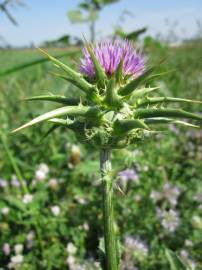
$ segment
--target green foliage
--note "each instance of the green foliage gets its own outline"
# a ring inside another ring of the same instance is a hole
[[[186,268],[184,264],[181,261],[176,255],[175,253],[167,249],[165,249],[165,254],[170,264],[171,270],[189,270],[189,268]]]

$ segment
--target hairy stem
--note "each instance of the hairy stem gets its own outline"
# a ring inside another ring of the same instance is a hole
[[[105,250],[105,254],[106,264],[107,270],[118,270],[118,261],[117,254],[116,237],[114,227],[113,203],[113,182],[111,176],[111,165],[110,160],[109,158],[110,154],[109,150],[101,150],[100,157],[100,166],[102,178],[103,194],[103,206],[104,226],[104,230]]]

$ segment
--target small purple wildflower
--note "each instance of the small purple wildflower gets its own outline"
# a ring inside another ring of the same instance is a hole
[[[129,180],[136,182],[138,181],[138,176],[135,170],[131,169],[125,169],[127,170],[120,171],[118,174],[119,177],[122,182],[127,182]]]
[[[143,56],[138,52],[134,48],[133,44],[128,41],[117,41],[112,42],[110,41],[99,43],[92,49],[96,57],[100,64],[103,68],[107,76],[111,76],[116,70],[121,60],[123,59],[123,74],[124,76],[128,75],[134,78],[138,77],[140,75],[144,72],[145,68],[145,60]],[[80,72],[88,77],[92,79],[95,74],[95,70],[94,65],[88,52],[86,46],[83,51],[84,58],[81,59]]]
[[[15,175],[12,175],[11,180],[11,186],[15,187],[19,187],[20,185],[20,183]]]
[[[5,188],[8,186],[7,181],[3,179],[0,179],[0,188],[4,189]]]

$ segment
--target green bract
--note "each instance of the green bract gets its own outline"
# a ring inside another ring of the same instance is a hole
[[[52,95],[31,97],[26,99],[30,101],[39,100],[56,102],[62,104],[62,107],[41,115],[13,131],[15,132],[38,123],[46,121],[53,124],[52,131],[57,127],[63,126],[74,131],[76,135],[81,142],[90,144],[101,149],[109,149],[126,147],[127,145],[134,144],[143,139],[145,135],[152,134],[159,130],[155,130],[157,124],[165,124],[174,123],[194,127],[198,126],[179,119],[187,119],[202,120],[202,116],[178,109],[166,106],[172,103],[202,103],[202,102],[193,100],[169,97],[151,97],[152,93],[158,91],[159,88],[146,87],[148,81],[155,76],[154,72],[156,67],[152,67],[136,78],[124,78],[122,70],[123,64],[121,61],[116,71],[111,76],[107,76],[99,62],[96,58],[91,47],[87,46],[90,55],[95,68],[96,79],[92,83],[82,75],[45,52],[41,50],[63,73],[57,75],[76,86],[85,93],[85,97],[80,99],[68,98],[64,96]]]

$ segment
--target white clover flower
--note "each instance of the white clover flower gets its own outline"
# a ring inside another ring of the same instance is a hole
[[[182,250],[180,251],[180,255],[182,258],[186,258],[187,259],[189,255],[187,251],[186,250]]]
[[[35,173],[35,179],[38,181],[42,181],[46,178],[48,173],[49,173],[49,168],[46,164],[42,163],[38,166],[38,167]]]
[[[16,244],[14,247],[15,254],[18,255],[16,254],[21,254],[23,252],[23,248],[24,248],[22,244]]]
[[[35,173],[35,177],[36,181],[43,181],[46,177],[46,173],[40,170],[37,170]]]
[[[68,256],[66,260],[66,264],[71,268],[75,263],[75,257],[71,255],[69,256]]]
[[[2,250],[5,256],[11,255],[10,254],[10,250],[11,252],[10,245],[8,243],[4,243],[3,246]]]
[[[6,214],[7,216],[10,211],[10,208],[6,207],[5,207],[1,209],[1,213],[6,216]]]
[[[156,202],[162,199],[162,195],[161,192],[156,191],[152,191],[150,194],[150,198],[155,202]]]
[[[51,207],[51,211],[54,216],[59,216],[60,212],[60,207],[56,205]]]
[[[11,257],[11,262],[16,265],[17,264],[21,264],[23,262],[24,258],[21,254],[16,255]]]
[[[143,169],[146,173],[149,169],[149,166],[148,165],[144,165],[143,168]]]
[[[9,262],[7,266],[8,269],[15,269],[16,268],[15,264],[14,264],[11,262]]]
[[[125,239],[124,243],[127,249],[129,249],[138,257],[143,257],[147,256],[148,252],[148,247],[143,241],[138,238],[136,238],[132,236],[127,236]]]
[[[52,190],[56,190],[58,186],[58,180],[54,178],[53,178],[49,180],[48,183],[48,187],[52,189]]]
[[[189,247],[193,247],[194,245],[192,241],[187,239],[185,241],[185,246]]]
[[[88,223],[84,223],[82,226],[82,228],[86,231],[90,230],[89,229],[89,224]]]
[[[176,206],[177,204],[177,200],[180,194],[180,189],[178,187],[174,186],[173,186],[168,182],[166,182],[163,186],[161,191],[152,191],[150,195],[150,198],[155,202],[157,202],[164,199],[165,200],[167,200],[170,204],[172,206]]]
[[[34,231],[30,231],[26,236],[26,240],[28,241],[32,241],[35,237],[35,232]]]
[[[47,174],[49,173],[49,168],[47,164],[43,163],[41,163],[38,168],[40,170]]]
[[[32,202],[33,198],[33,195],[29,194],[25,194],[22,199],[22,200],[24,204],[28,204],[28,203]]]
[[[33,245],[33,240],[35,237],[35,232],[34,231],[30,231],[26,236],[27,244],[26,242],[26,247],[29,249],[31,249]]]
[[[77,195],[74,197],[77,202],[82,205],[86,205],[87,201],[87,200],[83,198],[78,195]]]
[[[6,180],[2,179],[0,179],[0,188],[4,189],[5,188],[9,185],[8,184]]]
[[[175,206],[177,204],[177,200],[180,194],[180,190],[179,188],[175,186],[170,186],[172,185],[168,182],[166,182],[163,186],[162,192],[165,199],[167,199],[170,203],[171,205]]]
[[[71,242],[67,244],[66,249],[66,250],[68,253],[69,254],[73,255],[74,254],[78,251],[77,250],[76,246],[72,243]]]
[[[142,199],[140,195],[135,195],[134,198],[135,202],[139,203],[141,200]]]
[[[168,211],[157,208],[156,210],[157,214],[157,215],[160,219],[162,227],[167,231],[171,233],[175,232],[177,228],[179,225],[180,221],[178,212],[173,210],[173,209],[168,210]]]
[[[12,255],[11,260],[7,266],[9,269],[19,269],[20,265],[23,263],[24,257],[20,254],[14,256],[13,257]]]

